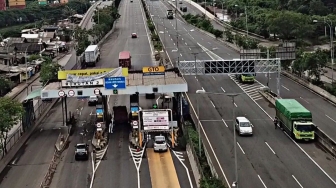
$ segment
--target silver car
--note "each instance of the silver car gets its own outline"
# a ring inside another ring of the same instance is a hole
[[[167,151],[168,149],[165,137],[163,136],[155,136],[154,139],[154,151],[156,152],[163,151]]]

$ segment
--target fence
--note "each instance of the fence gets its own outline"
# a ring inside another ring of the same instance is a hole
[[[49,106],[52,102],[49,103],[43,102],[41,100],[37,100],[39,101],[34,105],[34,113],[35,117],[33,122],[31,122],[30,126],[27,126],[24,130],[23,125],[23,120],[22,120],[18,123],[20,124],[18,128],[10,135],[8,135],[8,137],[6,141],[6,146],[7,152],[12,148],[21,137],[22,136],[24,132],[26,132],[32,127],[34,127],[36,120],[41,117],[41,116]],[[3,157],[3,152],[4,151],[0,150],[0,155],[1,153],[0,159],[4,158]]]

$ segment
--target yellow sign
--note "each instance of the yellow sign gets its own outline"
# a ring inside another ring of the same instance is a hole
[[[143,74],[146,75],[160,75],[164,74],[165,70],[165,67],[163,66],[158,66],[156,67],[143,67]]]
[[[76,70],[72,70],[58,71],[58,80],[65,80],[68,74],[79,76],[89,76],[101,74],[107,72],[109,72],[115,69],[116,68],[106,68],[104,69],[90,69]],[[122,68],[122,75],[124,76],[128,76],[128,68]]]

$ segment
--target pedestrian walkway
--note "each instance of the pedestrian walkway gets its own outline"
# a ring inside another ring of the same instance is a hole
[[[229,75],[230,78],[253,100],[256,101],[264,98],[263,97],[259,92],[259,89],[262,87],[264,87],[264,85],[257,81],[256,81],[252,84],[245,84],[240,82],[235,76],[236,75]]]

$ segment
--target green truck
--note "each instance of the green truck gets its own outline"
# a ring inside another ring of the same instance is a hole
[[[313,124],[312,119],[312,113],[299,103],[299,102],[294,99],[277,99],[275,103],[276,111],[276,117],[278,117],[280,127],[284,129],[291,137],[297,140],[303,140],[307,141],[316,139],[315,138],[315,134],[316,126]]]
[[[240,82],[245,83],[254,83],[255,81],[255,76],[251,74],[236,74],[236,80],[237,78]]]

